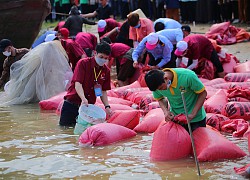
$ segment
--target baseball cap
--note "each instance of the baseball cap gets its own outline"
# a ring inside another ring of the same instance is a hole
[[[185,31],[189,32],[190,34],[191,30],[190,26],[186,25],[185,25],[180,28],[184,31]]]
[[[0,52],[3,52],[6,47],[11,46],[12,46],[12,42],[8,39],[2,39],[0,42]]]
[[[105,20],[99,20],[97,26],[98,24],[98,32],[103,32],[104,31],[107,24]]]
[[[45,42],[53,41],[56,37],[55,34],[48,34],[45,39]]]
[[[69,30],[66,28],[61,28],[58,32],[62,35],[64,39],[67,39],[69,36]]]
[[[183,41],[179,41],[176,46],[177,47],[175,51],[175,55],[180,56],[182,55],[187,48],[188,46],[187,42]]]
[[[157,34],[153,32],[154,33],[150,33],[147,38],[146,47],[148,50],[153,50],[157,45],[158,40],[159,38],[158,34]]]

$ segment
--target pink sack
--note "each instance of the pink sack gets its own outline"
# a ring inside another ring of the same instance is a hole
[[[99,123],[101,124],[94,125],[90,127],[87,128],[81,135],[78,141],[80,146],[102,146],[107,145],[126,139],[136,136],[136,132],[125,127],[119,125],[108,123]]]
[[[245,73],[250,72],[250,61],[246,61],[246,62],[238,64],[238,65],[234,67],[234,71],[237,73]]]
[[[110,123],[117,124],[126,127],[130,129],[134,129],[139,123],[140,117],[140,111],[136,110],[115,110],[117,111],[113,111],[113,113],[111,117],[109,118],[107,122]]]
[[[224,78],[226,81],[231,82],[245,82],[246,80],[246,79],[250,78],[250,73],[231,73],[227,74]]]
[[[246,99],[250,100],[250,87],[248,88],[239,88],[236,87],[228,89],[227,93],[228,91],[228,93],[227,97],[230,98],[240,97]]]
[[[240,174],[245,173],[248,167],[250,167],[250,164],[248,164],[244,166],[239,168],[235,167],[234,166],[234,170],[236,174]]]
[[[237,64],[235,60],[232,59],[230,62],[226,62],[222,64],[224,71],[226,74],[230,73],[234,73],[234,68]]]
[[[111,108],[112,111],[121,110],[135,110],[133,108],[127,105],[119,104],[109,104]],[[105,110],[105,108],[103,104],[95,104],[100,107],[104,110]]]
[[[231,119],[229,119],[229,118],[223,115],[219,114],[211,113],[207,113],[206,116],[206,124],[211,126],[213,127],[219,131],[221,131],[221,127],[223,122]]]
[[[184,158],[191,154],[191,142],[190,137],[187,131],[181,126],[171,121],[167,122],[165,122],[161,123],[156,131],[155,131],[153,139],[152,144],[150,155],[151,160],[155,161],[159,161],[174,160]]]
[[[219,90],[210,86],[205,86],[205,88],[207,92],[206,100],[207,99],[208,99],[214,95],[214,94]]]
[[[165,121],[165,117],[163,112],[161,108],[156,108],[158,109],[154,109],[148,112],[141,122],[134,128],[134,131],[139,132],[151,133],[155,132],[158,127],[160,124],[161,123]]]
[[[220,114],[222,109],[228,101],[227,100],[227,95],[224,90],[221,89],[219,90],[214,94],[216,95],[214,95],[204,102],[204,107],[206,112],[209,113],[215,113]]]
[[[59,105],[63,100],[63,99],[67,92],[63,92],[59,94],[48,99],[40,101],[39,104],[40,109],[43,110],[57,110],[57,109]]]
[[[126,89],[131,88],[140,88],[141,86],[139,82],[137,81],[133,82],[133,83],[126,86],[124,86],[112,89],[107,92],[108,96],[123,98],[123,100],[126,94]]]
[[[223,108],[221,112],[221,114],[226,116],[230,118],[231,119],[242,119],[249,120],[250,118],[250,102],[228,102]]]
[[[246,156],[246,153],[242,150],[236,145],[218,133],[210,129],[210,128],[201,127],[196,129],[193,133],[194,141],[195,144],[197,157],[199,161],[214,161],[224,159],[234,159]]]
[[[231,133],[233,133],[233,137],[243,137],[244,133],[247,131],[249,127],[249,123],[243,119],[230,119],[232,120],[222,122],[221,131]]]
[[[108,95],[108,102],[111,104],[121,104],[125,105],[130,106],[134,103],[133,102],[126,100],[125,100],[121,98],[113,97],[109,97]],[[97,98],[96,101],[97,105],[98,103],[101,104],[102,104],[102,102],[100,98]]]
[[[205,82],[204,83],[205,86],[210,86],[219,84],[227,82],[222,78],[215,78],[217,79],[213,79],[209,81]]]

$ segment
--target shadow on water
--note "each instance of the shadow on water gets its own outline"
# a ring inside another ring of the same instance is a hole
[[[239,167],[248,163],[249,157],[235,160],[228,160],[217,162],[200,162],[200,166],[202,177],[197,177],[197,171],[194,160],[192,157],[176,161],[160,162],[150,162],[149,155],[153,136],[149,134],[139,134],[134,138],[108,146],[98,147],[90,147],[80,148],[78,145],[78,136],[73,134],[73,128],[63,128],[57,125],[59,117],[53,112],[41,112],[37,104],[24,105],[7,107],[0,107],[0,178],[5,179],[22,179],[55,178],[61,179],[65,178],[88,179],[184,179],[242,179],[242,177],[234,173],[233,167]],[[246,139],[237,139],[228,134],[227,138],[234,142],[247,152],[247,143]]]

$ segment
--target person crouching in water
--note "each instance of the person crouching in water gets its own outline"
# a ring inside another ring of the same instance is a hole
[[[205,87],[194,72],[190,70],[182,68],[166,68],[162,70],[155,69],[148,72],[145,76],[145,81],[148,87],[153,93],[153,97],[158,101],[160,106],[164,113],[166,121],[172,121],[175,116],[184,113],[184,106],[181,93],[184,91],[184,96],[186,100],[186,106],[188,113],[188,119],[190,122],[192,132],[199,127],[206,127],[206,113],[203,105],[207,94]],[[182,125],[188,132],[188,124],[182,124]],[[171,108],[168,107],[168,101],[169,103]]]
[[[110,71],[106,64],[109,62],[109,56],[111,52],[111,48],[109,44],[105,42],[102,42],[98,44],[97,43],[95,55],[93,57],[89,57],[79,60],[74,71],[73,77],[69,88],[64,98],[64,101],[61,112],[60,120],[59,124],[63,126],[74,126],[76,123],[76,119],[78,115],[78,110],[81,104],[82,105],[95,104],[97,98],[99,95],[105,107],[106,112],[108,116],[111,114],[111,110],[110,106],[108,102],[107,92],[106,91],[111,89],[110,81]]]

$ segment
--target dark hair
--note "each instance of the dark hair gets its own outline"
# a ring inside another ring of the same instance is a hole
[[[164,29],[165,29],[165,25],[161,22],[157,22],[154,27],[155,31],[156,32],[160,31]]]
[[[70,13],[70,15],[80,15],[80,13],[77,6],[73,5],[71,8]]]
[[[96,49],[95,49],[97,53],[102,53],[108,55],[110,55],[111,51],[111,48],[109,44],[103,41],[104,42],[100,42],[100,43],[96,45]]]
[[[154,69],[156,70],[152,70],[148,72],[145,76],[145,81],[147,85],[150,90],[150,91],[154,91],[157,90],[158,87],[163,83],[164,83],[164,72],[160,70]]]
[[[184,25],[180,28],[184,31],[186,31],[190,33],[191,31],[191,30],[190,26],[186,25]]]
[[[139,21],[139,15],[136,13],[130,13],[128,16],[128,21],[129,25],[133,27],[137,25]]]
[[[111,44],[112,43],[109,37],[104,37],[99,41],[101,42],[105,42],[109,44]]]

